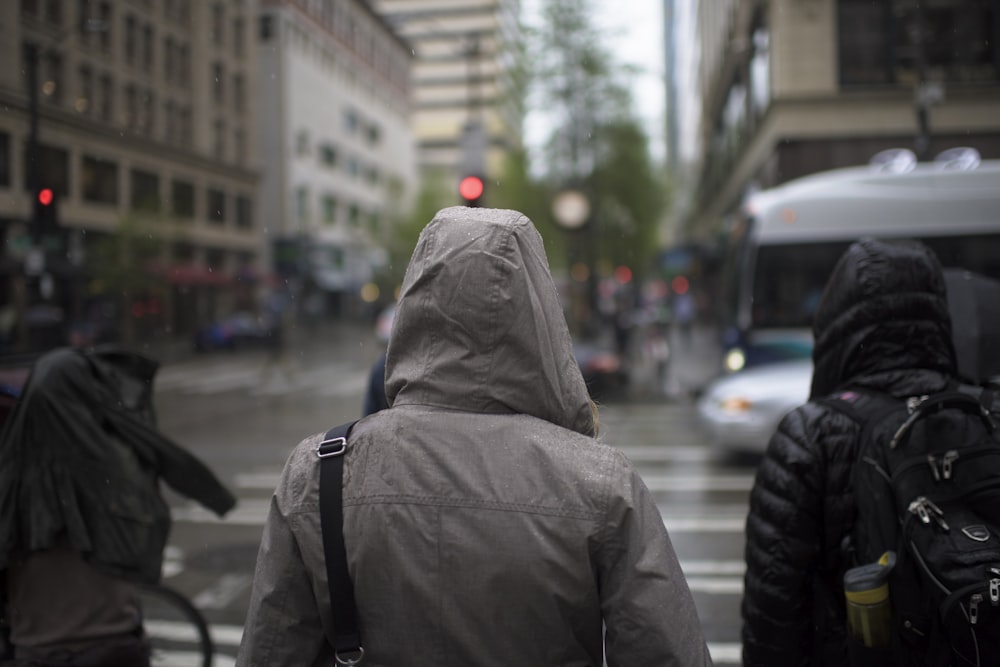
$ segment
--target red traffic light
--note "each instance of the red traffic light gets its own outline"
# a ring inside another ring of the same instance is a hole
[[[459,193],[463,200],[470,201],[478,200],[483,195],[484,189],[484,183],[482,178],[478,176],[466,176],[460,181],[459,188]]]
[[[38,191],[37,197],[38,203],[44,206],[48,206],[53,203],[54,198],[54,194],[52,188],[43,188]]]

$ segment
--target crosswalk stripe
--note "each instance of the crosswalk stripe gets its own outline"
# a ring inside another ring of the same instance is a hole
[[[640,476],[651,491],[692,492],[719,491],[750,491],[753,485],[754,479],[754,474],[706,474],[687,473],[683,474],[644,474]]]
[[[707,642],[709,652],[715,665],[728,664],[742,664],[742,647],[740,643],[729,643]]]

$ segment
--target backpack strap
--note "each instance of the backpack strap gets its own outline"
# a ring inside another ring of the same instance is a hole
[[[885,393],[866,389],[846,389],[815,400],[816,402],[833,409],[849,417],[862,427],[859,442],[865,442],[871,431],[883,422],[886,417],[898,411],[904,406],[904,402]],[[864,454],[859,450],[858,455]]]
[[[356,420],[330,429],[315,451],[320,461],[320,514],[325,563],[330,597],[334,636],[332,641],[337,664],[349,666],[361,663],[364,655],[359,630],[353,584],[349,576],[343,530],[343,463],[350,433]]]

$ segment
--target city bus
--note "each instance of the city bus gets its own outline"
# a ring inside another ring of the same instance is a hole
[[[807,176],[749,196],[739,212],[732,217],[723,250],[721,288],[717,296],[723,347],[721,356],[726,372],[776,361],[810,358],[812,348],[811,321],[832,267],[851,242],[863,237],[887,239],[913,238],[923,241],[936,253],[945,268],[959,268],[1000,280],[1000,160],[980,160],[973,152],[949,153],[953,159],[919,163],[905,150],[887,160],[885,155],[868,166],[838,169]]]

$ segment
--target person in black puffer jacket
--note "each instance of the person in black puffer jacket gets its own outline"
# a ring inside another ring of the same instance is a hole
[[[849,563],[844,545],[856,518],[850,478],[860,434],[858,425],[845,415],[815,401],[847,386],[878,390],[900,398],[944,390],[956,377],[956,359],[940,261],[927,247],[916,242],[887,242],[865,239],[852,244],[839,261],[828,282],[814,320],[814,369],[809,401],[786,415],[769,443],[752,488],[746,534],[742,640],[744,666],[848,665],[845,612],[842,576]]]

